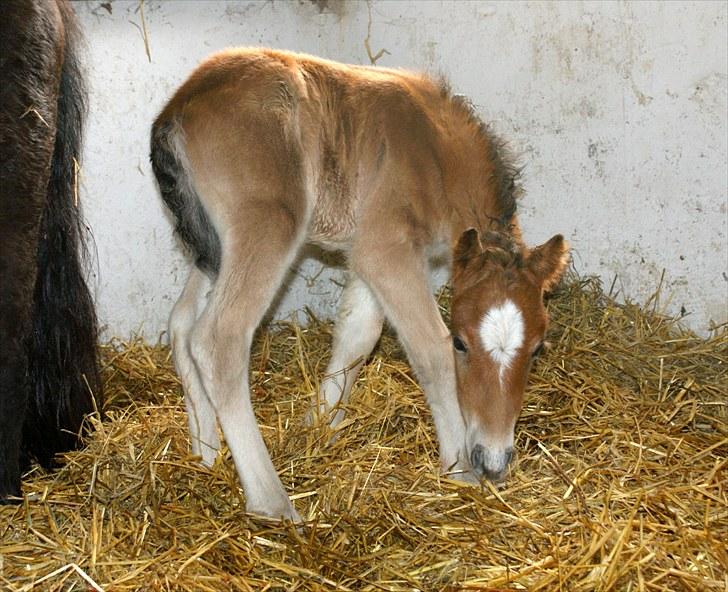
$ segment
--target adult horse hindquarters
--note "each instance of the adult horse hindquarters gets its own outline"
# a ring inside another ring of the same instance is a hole
[[[356,374],[378,339],[385,315],[396,329],[431,407],[439,442],[442,468],[464,478],[502,478],[512,454],[513,436],[531,359],[539,352],[547,323],[541,294],[560,277],[569,255],[561,235],[530,252],[522,246],[516,216],[516,174],[502,147],[464,101],[452,95],[444,84],[407,72],[339,64],[309,56],[262,49],[241,49],[224,51],[206,60],[179,89],[153,125],[151,159],[163,198],[176,217],[178,233],[196,257],[196,265],[169,321],[174,359],[185,390],[193,452],[211,465],[219,445],[215,421],[219,420],[245,490],[249,512],[298,519],[274,469],[253,415],[248,384],[249,353],[253,334],[303,243],[309,242],[346,252],[351,276],[342,298],[332,355],[315,412],[332,412],[332,423],[339,422]],[[442,321],[428,284],[428,261],[449,255],[453,269],[453,336]]]
[[[100,406],[101,387],[97,367],[96,320],[93,304],[84,279],[79,250],[82,246],[82,230],[77,200],[76,174],[80,153],[86,94],[76,57],[77,31],[71,7],[65,0],[12,0],[3,2],[0,32],[4,50],[0,59],[0,276],[0,427],[0,503],[20,494],[20,472],[32,457],[46,467],[53,466],[55,453],[74,447],[84,416]]]

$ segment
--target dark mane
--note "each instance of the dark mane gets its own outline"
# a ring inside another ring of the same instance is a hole
[[[484,249],[483,256],[505,268],[510,265],[520,268],[523,266],[523,251],[517,243],[509,233],[501,231],[488,231],[481,236],[481,241]]]
[[[478,115],[472,102],[465,96],[452,93],[448,83],[441,79],[440,86],[442,95],[448,98],[453,106],[463,115],[481,138],[486,148],[485,159],[492,164],[492,172],[490,180],[494,188],[496,199],[500,213],[499,217],[491,221],[496,228],[508,229],[516,213],[518,200],[523,193],[519,183],[521,170],[515,163],[515,159],[505,140],[499,137]]]

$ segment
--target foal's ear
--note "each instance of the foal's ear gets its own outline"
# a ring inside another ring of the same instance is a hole
[[[474,228],[470,228],[462,233],[458,240],[457,244],[454,250],[453,259],[453,270],[454,274],[463,271],[467,265],[467,263],[470,259],[479,255],[483,252],[483,247],[479,236],[479,232]]]
[[[531,251],[527,259],[526,265],[535,276],[544,291],[550,291],[559,281],[569,261],[569,246],[567,241],[560,234],[554,236],[547,242]]]

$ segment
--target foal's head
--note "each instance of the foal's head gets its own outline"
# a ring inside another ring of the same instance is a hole
[[[544,244],[525,253],[505,233],[487,232],[482,240],[474,228],[461,235],[454,254],[453,270],[452,331],[460,407],[466,424],[465,450],[473,471],[478,476],[497,481],[503,478],[513,453],[514,427],[520,412],[530,366],[541,351],[548,318],[543,303],[543,293],[557,283],[568,261],[568,246],[561,235],[556,235]]]

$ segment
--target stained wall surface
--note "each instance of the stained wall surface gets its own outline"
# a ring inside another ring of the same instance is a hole
[[[663,275],[660,306],[672,314],[685,314],[685,322],[701,333],[728,319],[728,157],[727,146],[728,4],[721,2],[522,3],[393,1],[347,2],[308,0],[244,2],[98,0],[74,3],[86,33],[91,110],[82,175],[82,196],[98,255],[96,293],[106,337],[139,333],[154,341],[165,330],[168,315],[186,277],[188,265],[171,231],[171,220],[159,200],[148,159],[148,127],[169,96],[203,57],[218,49],[238,45],[263,45],[307,52],[342,61],[365,64],[382,51],[377,63],[447,75],[455,91],[466,95],[520,157],[526,193],[519,208],[527,242],[535,245],[559,231],[570,239],[578,272],[599,275],[621,295],[643,303],[657,288]],[[320,316],[333,315],[343,278],[314,259],[305,259],[275,309],[279,317],[307,306]]]

